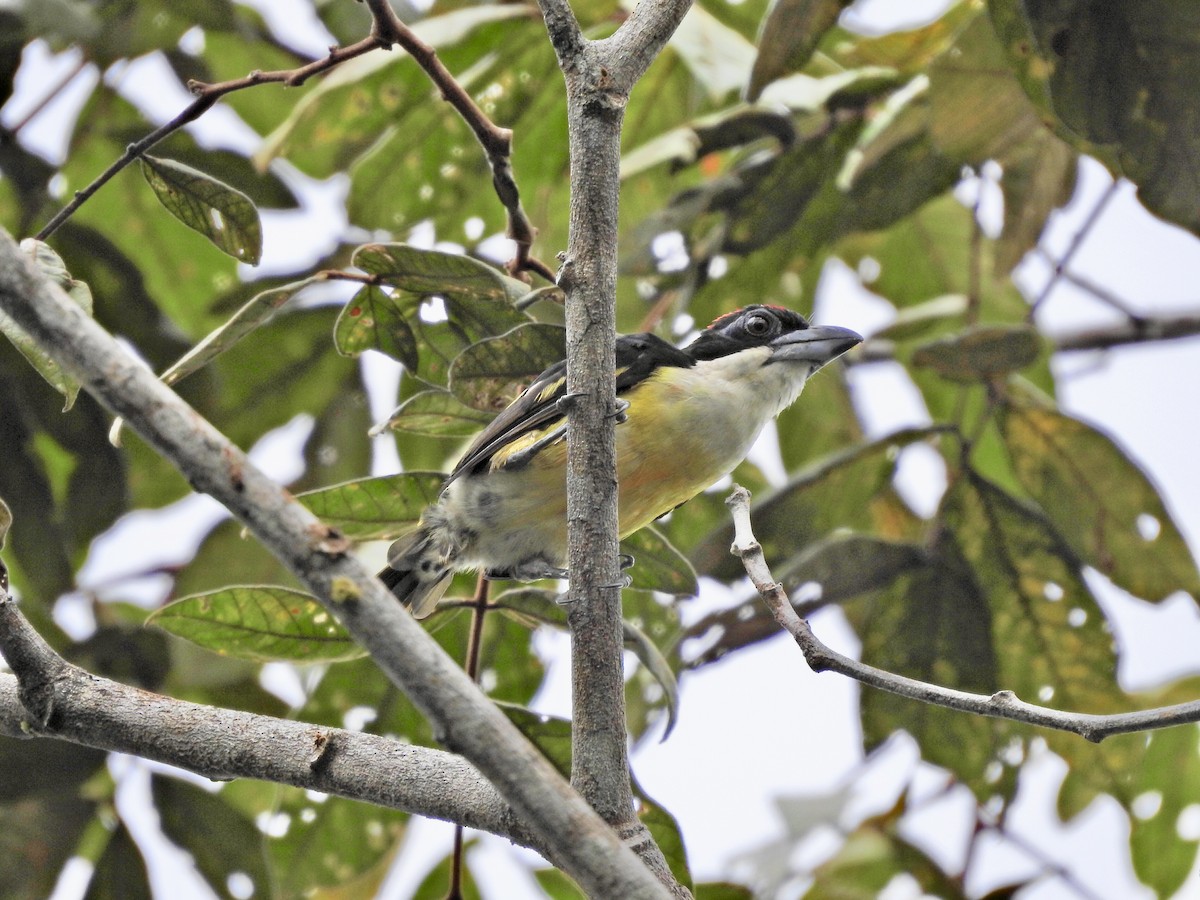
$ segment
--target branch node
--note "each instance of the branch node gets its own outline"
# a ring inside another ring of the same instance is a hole
[[[313,750],[308,760],[308,765],[311,770],[315,771],[324,766],[331,759],[334,745],[333,734],[319,730],[313,737]]]

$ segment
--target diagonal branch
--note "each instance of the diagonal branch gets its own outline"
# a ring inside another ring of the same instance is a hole
[[[772,576],[761,547],[753,535],[749,511],[750,493],[744,488],[737,485],[728,500],[735,526],[735,538],[730,552],[740,557],[755,587],[781,627],[795,638],[813,672],[834,671],[848,676],[864,684],[904,697],[959,711],[1020,722],[1075,733],[1095,743],[1115,734],[1145,731],[1200,721],[1200,701],[1121,714],[1097,715],[1056,710],[1021,701],[1012,691],[1002,690],[990,696],[950,689],[891,673],[865,664],[830,649],[817,638],[806,621],[797,614],[784,589]]]
[[[551,764],[479,690],[437,643],[408,615],[370,571],[348,553],[348,543],[338,532],[320,523],[286,491],[268,478],[237,448],[143,366],[130,357],[103,328],[37,271],[8,236],[0,231],[0,307],[111,412],[121,416],[197,488],[223,503],[337,618],[433,724],[440,743],[468,758],[497,788],[526,827],[542,842],[550,859],[574,877],[587,892],[600,896],[661,897],[664,889],[621,840],[565,782]]]
[[[364,0],[374,19],[372,35],[384,48],[395,44],[405,50],[426,73],[445,99],[457,112],[474,134],[485,154],[492,173],[493,187],[507,213],[507,236],[517,244],[516,256],[508,265],[510,273],[516,274],[530,269],[553,283],[554,275],[552,268],[529,254],[537,232],[523,208],[511,163],[512,145],[512,131],[494,124],[441,61],[433,47],[425,42],[397,16],[388,0]]]

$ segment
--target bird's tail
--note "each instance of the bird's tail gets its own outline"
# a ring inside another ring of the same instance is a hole
[[[388,564],[377,576],[399,600],[408,607],[415,618],[424,618],[432,612],[452,580],[453,571],[432,553],[430,534],[422,529],[393,543],[388,552]]]

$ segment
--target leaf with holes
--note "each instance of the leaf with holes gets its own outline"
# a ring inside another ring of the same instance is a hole
[[[181,222],[206,237],[219,249],[234,258],[251,265],[257,265],[261,258],[262,232],[258,211],[251,199],[240,191],[196,169],[175,161],[146,155],[142,157],[142,170],[146,180],[164,207]]]
[[[415,526],[425,508],[436,500],[445,476],[436,472],[408,472],[395,475],[356,480],[299,494],[297,499],[324,522],[338,529],[349,538],[360,541],[394,539]]]
[[[334,344],[338,352],[345,356],[356,357],[366,350],[373,349],[383,353],[399,362],[410,371],[415,371],[418,364],[418,348],[416,338],[406,320],[410,310],[403,309],[396,298],[374,285],[366,285],[342,309],[334,328]]]
[[[1200,597],[1200,574],[1189,547],[1156,487],[1133,459],[1107,435],[1088,424],[1051,409],[1016,403],[1004,406],[1001,418],[1002,433],[1017,476],[1077,554],[1123,589],[1155,603],[1182,589]]]
[[[257,661],[328,662],[358,658],[364,654],[338,622],[310,595],[293,589],[277,586],[233,586],[176,600],[152,613],[146,622],[220,654]]]
[[[196,868],[218,897],[227,894],[231,878],[236,875],[248,882],[254,896],[268,896],[271,877],[264,860],[264,835],[244,812],[235,808],[223,794],[214,794],[192,784],[154,773],[151,777],[151,789],[162,830],[172,842],[190,853]]]
[[[1175,896],[1187,879],[1196,859],[1197,843],[1195,837],[1184,837],[1180,832],[1179,821],[1185,810],[1193,808],[1200,793],[1200,754],[1198,750],[1198,733],[1196,725],[1184,725],[1155,731],[1145,736],[1147,747],[1145,758],[1133,773],[1131,821],[1131,850],[1134,869],[1141,881],[1154,889],[1157,896]]]
[[[1118,651],[1107,619],[1082,577],[1082,562],[1038,507],[1012,496],[970,470],[946,496],[939,514],[948,539],[973,572],[972,578],[985,595],[996,662],[996,684],[1029,701],[1059,709],[1099,714],[1127,711],[1132,702],[1116,681]],[[1050,748],[1068,761],[1069,771],[1058,796],[1058,811],[1065,820],[1075,815],[1103,792],[1124,800],[1129,772],[1137,771],[1145,738],[1117,736],[1096,745],[1064,732],[1040,731]],[[1006,724],[996,735],[1021,733]]]

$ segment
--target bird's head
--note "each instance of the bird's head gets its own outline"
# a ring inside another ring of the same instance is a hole
[[[762,348],[768,352],[763,364],[779,362],[808,364],[810,374],[845,353],[864,339],[857,333],[844,327],[811,325],[805,317],[787,308],[755,304],[719,317],[700,334],[684,351],[696,361],[713,360],[747,350]]]

